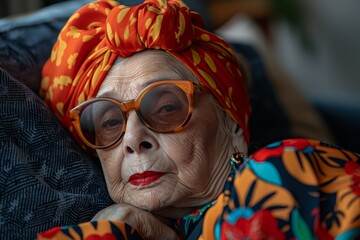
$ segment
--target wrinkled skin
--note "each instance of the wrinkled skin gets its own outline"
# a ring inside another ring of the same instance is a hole
[[[173,219],[182,217],[196,207],[215,200],[222,190],[223,186],[230,171],[229,157],[231,153],[233,144],[233,136],[229,136],[219,129],[219,117],[209,94],[195,94],[194,112],[187,126],[181,131],[177,133],[157,133],[147,128],[142,124],[134,111],[130,111],[126,127],[126,131],[121,142],[113,147],[97,151],[100,159],[110,195],[116,204],[100,212],[94,219],[119,219],[132,225],[145,235],[151,233],[149,237],[155,237],[157,231],[163,231],[170,236],[175,233],[151,213]],[[161,51],[149,50],[134,55],[115,64],[102,84],[97,96],[105,96],[114,98],[120,101],[134,99],[143,88],[151,82],[168,79],[184,79],[195,80],[195,78],[184,65],[173,57]],[[129,176],[145,171],[154,171],[166,173],[161,178],[145,186],[135,186],[129,182]],[[135,213],[132,217],[131,210]],[[140,217],[135,217],[137,213]]]

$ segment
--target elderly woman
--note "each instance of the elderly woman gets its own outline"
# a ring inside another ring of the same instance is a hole
[[[296,139],[274,143],[258,151],[250,157],[246,157],[250,136],[248,126],[250,107],[243,74],[240,69],[244,69],[227,43],[216,35],[205,30],[200,17],[179,0],[165,1],[148,0],[138,6],[128,7],[111,0],[103,0],[86,5],[74,14],[63,29],[44,68],[41,93],[63,124],[83,148],[100,159],[109,193],[115,204],[99,212],[92,221],[75,226],[58,227],[40,234],[38,239],[101,239],[129,238],[162,239],[219,239],[267,239],[310,238],[317,237],[331,239],[337,235],[340,239],[356,238],[360,233],[360,176],[359,155],[312,140]]]

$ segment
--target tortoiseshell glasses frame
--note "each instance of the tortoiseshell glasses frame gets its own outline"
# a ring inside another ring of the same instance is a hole
[[[155,132],[162,133],[173,133],[181,131],[188,123],[193,112],[194,106],[194,92],[208,92],[205,88],[189,80],[164,80],[152,83],[142,90],[135,99],[125,101],[121,102],[113,98],[107,97],[97,97],[84,102],[74,108],[70,112],[70,117],[77,132],[85,144],[91,148],[96,149],[103,149],[111,147],[120,142],[125,133],[129,111],[134,110],[139,118],[143,125]]]

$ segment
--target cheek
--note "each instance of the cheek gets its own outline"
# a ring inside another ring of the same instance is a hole
[[[179,178],[182,183],[192,188],[201,188],[205,179],[209,178],[214,166],[213,162],[217,160],[217,157],[215,153],[215,148],[218,147],[216,139],[218,124],[216,113],[214,111],[213,114],[195,114],[187,127],[183,131],[169,135],[162,135],[164,145],[167,153],[174,162],[177,168]]]
[[[101,164],[104,175],[109,190],[115,188],[113,187],[121,182],[121,167],[123,156],[114,149],[112,151],[108,150],[106,151],[102,150],[98,150],[97,152],[100,159]]]

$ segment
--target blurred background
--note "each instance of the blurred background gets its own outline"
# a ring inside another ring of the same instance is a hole
[[[249,43],[255,46],[261,53],[270,67],[282,72],[291,83],[298,88],[302,96],[318,111],[333,135],[336,144],[360,152],[360,31],[360,0],[341,1],[337,0],[210,0],[184,1],[204,17],[207,27],[233,42]],[[58,0],[0,0],[0,18],[10,18],[29,13],[41,8],[64,1]],[[119,2],[132,5],[143,1],[129,0]]]
[[[56,3],[64,1],[65,0],[0,0],[0,18],[19,15],[29,13],[39,9],[46,6]]]

